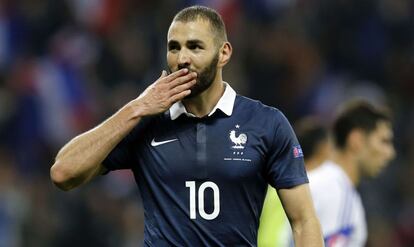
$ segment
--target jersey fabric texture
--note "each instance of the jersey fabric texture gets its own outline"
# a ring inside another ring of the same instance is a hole
[[[347,176],[340,166],[331,161],[326,161],[320,167],[308,172],[309,180],[309,184],[314,202],[315,208],[320,221],[325,241],[325,246],[330,247],[361,247],[365,246],[367,235],[366,223],[364,210],[360,196]]]
[[[239,95],[226,83],[225,93],[207,117],[198,118],[187,112],[182,102],[176,103],[165,113],[143,119],[111,152],[103,163],[108,170],[129,169],[133,171],[143,202],[145,219],[144,246],[257,246],[257,231],[261,211],[268,184],[276,188],[287,188],[308,182],[304,165],[303,158],[295,153],[299,144],[290,124],[279,110]]]

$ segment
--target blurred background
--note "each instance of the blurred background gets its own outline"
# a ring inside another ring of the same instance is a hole
[[[233,58],[224,73],[224,78],[240,93],[281,109],[292,122],[306,115],[317,115],[329,124],[338,104],[352,98],[364,98],[375,104],[389,106],[394,112],[397,157],[378,179],[365,181],[360,187],[369,222],[369,238],[367,246],[414,246],[414,95],[414,0],[214,0],[210,1],[170,0],[0,0],[0,247],[27,246],[139,246],[143,236],[143,218],[142,207],[136,186],[129,171],[114,172],[74,191],[62,192],[53,186],[49,178],[49,169],[59,148],[74,136],[92,127],[109,116],[125,103],[134,98],[159,76],[161,70],[165,68],[166,35],[171,19],[179,9],[192,4],[201,4],[213,7],[221,13],[226,23],[230,40],[234,48]]]

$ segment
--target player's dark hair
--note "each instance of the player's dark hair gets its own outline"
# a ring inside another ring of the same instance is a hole
[[[326,127],[321,124],[318,120],[314,118],[309,117],[300,120],[296,122],[294,126],[295,132],[300,143],[302,149],[304,153],[306,159],[314,156],[318,146],[320,144],[328,139],[328,131]]]
[[[188,22],[194,21],[200,18],[209,22],[213,32],[215,32],[217,41],[220,41],[220,43],[227,41],[227,36],[226,32],[225,25],[219,13],[213,9],[208,7],[195,5],[197,6],[193,6],[185,8],[176,14],[173,21]]]
[[[391,117],[385,109],[379,109],[375,107],[367,102],[363,101],[354,101],[345,105],[344,107],[337,117],[333,124],[333,129],[332,127],[334,141],[337,148],[342,149],[346,146],[346,142],[348,137],[352,130],[356,129],[360,129],[367,134],[371,133],[373,131],[377,128],[377,124],[381,121],[391,122]]]

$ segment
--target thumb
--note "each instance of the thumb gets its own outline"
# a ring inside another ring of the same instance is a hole
[[[160,78],[162,78],[166,76],[167,74],[168,73],[164,70],[162,70],[162,74],[161,72]]]

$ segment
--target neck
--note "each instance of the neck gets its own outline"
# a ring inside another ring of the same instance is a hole
[[[216,77],[210,87],[198,95],[192,98],[186,99],[182,101],[187,111],[193,114],[198,117],[203,117],[209,114],[216,105],[220,99],[224,92],[225,86],[222,80],[222,77],[220,73],[217,73]]]
[[[360,176],[358,168],[357,161],[354,155],[348,151],[344,150],[342,151],[336,151],[333,157],[333,161],[339,165],[342,168],[349,178],[354,186],[358,185],[360,181]]]

